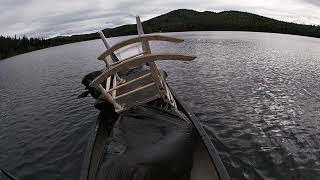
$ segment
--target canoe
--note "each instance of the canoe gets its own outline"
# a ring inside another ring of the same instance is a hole
[[[138,180],[147,179],[179,179],[202,180],[230,180],[229,176],[213,144],[198,119],[191,110],[176,94],[165,81],[166,73],[157,69],[154,61],[167,59],[172,60],[190,61],[196,57],[173,54],[152,54],[149,45],[149,41],[166,41],[178,43],[184,41],[179,39],[160,35],[144,35],[140,18],[137,16],[137,24],[138,36],[118,43],[110,47],[102,32],[99,33],[107,49],[98,58],[106,63],[106,69],[88,74],[82,81],[93,97],[97,99],[95,107],[101,111],[93,126],[84,157],[80,178],[81,180],[122,179]],[[127,53],[135,49],[135,53]],[[139,47],[131,46],[136,43]],[[127,52],[120,51],[121,47]],[[132,48],[123,48],[130,45]]]
[[[3,180],[19,180],[17,178],[7,171],[3,169],[0,168],[0,179]]]

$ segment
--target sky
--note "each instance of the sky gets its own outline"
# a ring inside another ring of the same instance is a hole
[[[90,33],[107,28],[111,28],[135,22],[135,16],[139,15],[143,21],[147,20],[151,18],[171,11],[177,9],[191,9],[199,11],[211,11],[218,12],[226,10],[234,10],[248,12],[280,20],[291,22],[307,24],[320,25],[320,0],[173,0],[169,1],[163,0],[137,0],[133,1],[127,0],[0,0],[0,35],[13,36],[41,37],[46,38],[58,36],[67,35]]]

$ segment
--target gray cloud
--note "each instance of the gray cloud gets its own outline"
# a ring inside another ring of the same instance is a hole
[[[316,6],[320,6],[320,1],[318,0],[302,0],[308,3],[310,3]]]
[[[136,15],[140,15],[143,20],[180,8],[193,9],[201,11],[209,10],[213,11],[232,10],[244,11],[282,20],[310,24],[320,24],[320,1],[316,0],[266,0],[236,0],[200,0],[196,1],[192,0],[175,0],[171,1],[153,0],[138,0],[134,1],[126,0],[69,0],[57,0],[53,1],[49,0],[30,0],[26,1],[16,0],[2,0],[0,8],[1,13],[0,20],[1,25],[0,30],[0,34],[5,35],[9,35],[45,37],[51,37],[61,35],[68,35],[93,32],[101,29],[113,27],[129,23],[134,23]]]

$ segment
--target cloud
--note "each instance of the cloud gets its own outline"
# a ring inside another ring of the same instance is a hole
[[[318,0],[302,0],[305,2],[310,3],[316,6],[320,6],[320,1]]]
[[[150,18],[173,10],[182,8],[203,11],[208,10],[212,11],[235,10],[250,12],[269,17],[292,22],[296,22],[308,24],[320,24],[320,1],[316,0],[266,0],[236,0],[200,0],[196,1],[192,0],[174,0],[170,1],[154,0],[138,0],[134,1],[128,0],[67,0],[57,0],[53,1],[49,0],[30,0],[26,1],[16,0],[2,0],[0,8],[1,13],[0,20],[1,25],[0,30],[0,34],[5,35],[11,35],[41,37],[51,37],[61,35],[68,35],[93,32],[105,28],[110,28],[129,23],[134,23],[136,15],[140,15],[143,21]]]

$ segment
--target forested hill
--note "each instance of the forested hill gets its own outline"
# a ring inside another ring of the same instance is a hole
[[[199,12],[191,10],[176,10],[160,16],[151,19],[142,23],[146,33],[161,32],[195,31],[244,31],[267,32],[290,34],[308,36],[320,38],[320,26],[304,25],[280,21],[249,13],[234,11],[225,11],[218,13],[206,11],[204,12]],[[97,33],[76,35],[68,37],[58,37],[49,39],[27,38],[12,38],[0,36],[0,59],[2,59],[23,53],[39,49],[70,43],[100,38]],[[102,30],[108,37],[128,35],[137,34],[136,25],[126,25],[114,28]]]
[[[308,36],[320,38],[320,26],[298,24],[285,22],[249,13],[234,11],[225,11],[218,13],[207,11],[203,12],[199,12],[191,10],[176,10],[166,14],[156,17],[144,22],[143,25],[146,33],[159,32],[167,32],[190,31],[243,31],[266,32],[289,34]],[[131,34],[136,34],[135,25],[126,25],[111,29],[107,29],[103,31],[112,36]]]

